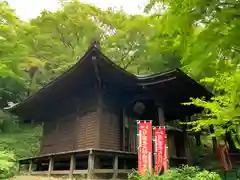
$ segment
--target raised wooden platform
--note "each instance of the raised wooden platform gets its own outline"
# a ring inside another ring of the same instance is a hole
[[[229,155],[231,163],[235,165],[236,167],[236,165],[239,166],[240,164],[240,153],[229,153]]]
[[[75,176],[81,176],[85,178],[92,179],[127,179],[127,175],[132,172],[132,169],[137,169],[137,153],[131,152],[119,151],[100,149],[94,149],[89,149],[74,151],[64,152],[53,154],[48,154],[22,159],[21,158],[19,162],[22,167],[26,169],[27,168],[28,173],[32,175],[44,175],[48,176],[61,175],[66,175],[72,178]],[[175,167],[179,166],[181,164],[187,164],[187,160],[186,157],[170,157],[169,162],[170,166]]]
[[[89,179],[109,179],[126,178],[133,168],[136,168],[137,162],[137,154],[132,152],[116,151],[100,149],[88,149],[84,150],[65,152],[54,154],[48,154],[35,157],[26,158],[19,161],[20,167],[22,166],[27,167],[28,173],[32,175],[45,175],[49,176],[56,175],[67,175],[71,178],[76,175],[77,176],[82,176]]]

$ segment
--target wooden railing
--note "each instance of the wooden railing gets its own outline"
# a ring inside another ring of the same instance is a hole
[[[82,175],[87,176],[88,179],[93,179],[95,174],[112,174],[112,178],[115,179],[117,178],[119,174],[127,174],[131,172],[131,169],[127,169],[125,165],[124,164],[124,169],[119,169],[119,155],[121,158],[125,155],[123,154],[128,155],[127,152],[114,152],[106,151],[106,152],[103,150],[101,155],[108,153],[107,155],[113,157],[112,168],[106,169],[101,169],[95,165],[96,161],[96,157],[99,155],[99,151],[90,149],[88,154],[87,165],[87,169],[84,169],[80,170],[76,169],[76,155],[78,154],[74,153],[70,154],[71,155],[69,169],[67,170],[55,170],[54,167],[54,158],[60,157],[58,156],[60,155],[56,156],[52,155],[44,158],[48,158],[49,160],[47,164],[46,164],[48,168],[47,170],[39,171],[34,171],[33,167],[34,161],[37,159],[32,158],[28,160],[29,164],[28,169],[28,173],[32,175],[45,175],[49,176],[54,175],[68,175],[70,179],[72,179],[74,175]]]
[[[229,153],[230,161],[231,159],[232,164],[240,165],[240,153]]]

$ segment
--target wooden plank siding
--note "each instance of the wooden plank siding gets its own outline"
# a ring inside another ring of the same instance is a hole
[[[96,143],[97,135],[96,126],[98,119],[97,112],[96,110],[92,112],[89,112],[83,116],[78,117],[77,120],[76,126],[78,130],[77,135],[77,149],[95,148],[99,148],[97,147],[96,146],[97,141]]]
[[[119,118],[115,114],[105,110],[104,113],[104,115],[100,122],[100,148],[103,149],[120,150],[120,131]]]
[[[79,150],[87,148],[98,148],[96,145],[96,138],[98,135],[96,131],[96,124],[98,120],[97,109],[97,98],[95,90],[91,90],[87,92],[82,96],[77,98],[73,97],[67,101],[63,103],[60,107],[55,110],[60,111],[59,114],[61,113],[61,116],[52,117],[52,119],[44,122],[44,130],[41,147],[40,154],[41,155],[50,153],[54,153],[70,151]]]
[[[169,157],[176,157],[176,150],[175,141],[175,137],[173,132],[168,132],[167,135],[167,141],[168,151]]]
[[[102,149],[117,150],[121,150],[120,144],[122,143],[120,141],[121,137],[121,130],[120,123],[121,125],[120,119],[121,115],[120,117],[121,110],[118,102],[113,98],[106,96],[103,97],[102,106],[102,113],[100,117],[100,148]]]
[[[63,120],[65,121],[59,121],[57,124],[57,128],[54,141],[54,152],[56,152],[60,150],[63,152],[65,151],[69,151],[73,150],[74,140],[74,131],[71,129],[74,129],[74,123],[75,116],[73,115],[71,115],[65,119]]]
[[[89,112],[81,116],[79,116],[76,114],[70,116],[63,121],[58,121],[57,126],[57,128],[50,133],[43,136],[41,152],[40,154],[44,154],[62,152],[88,148],[94,148],[95,146],[95,140],[97,135],[96,132],[95,127],[97,120],[97,113],[98,112],[94,111],[93,112]]]
[[[55,153],[59,152],[59,150],[62,151],[67,151],[72,149],[73,139],[73,133],[71,130],[73,126],[73,124],[71,124],[72,120],[68,120],[70,121],[62,121],[58,122],[54,121],[55,122],[49,122],[45,124],[44,129],[45,130],[49,128],[49,131],[45,131],[44,134],[42,141],[42,145],[40,154]],[[65,130],[60,133],[59,133],[63,128],[61,127],[66,127],[63,129]],[[64,146],[61,144],[64,143]]]
[[[136,136],[137,132],[136,134],[137,130],[137,120],[133,118],[129,118],[129,122],[128,120],[129,126],[129,145],[128,145],[130,153],[131,152],[137,152],[137,134]]]

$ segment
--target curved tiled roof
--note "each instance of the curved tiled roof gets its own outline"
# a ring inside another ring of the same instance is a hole
[[[111,82],[115,82],[123,85],[123,86],[146,87],[150,89],[153,88],[160,92],[164,92],[165,96],[170,96],[165,91],[170,91],[177,90],[176,92],[181,89],[182,93],[185,93],[185,96],[198,97],[202,96],[206,96],[210,97],[212,95],[205,88],[192,79],[179,69],[175,69],[164,72],[158,73],[152,75],[142,76],[137,76],[123,69],[117,65],[113,62],[107,57],[93,44],[83,56],[74,65],[61,75],[52,81],[47,84],[40,90],[23,101],[11,107],[4,108],[11,113],[19,115],[24,111],[29,111],[36,106],[44,106],[42,101],[53,100],[53,93],[56,97],[54,98],[59,98],[61,93],[66,92],[70,85],[75,86],[74,84],[85,86],[83,82],[87,82],[88,81],[83,79],[86,77],[91,81],[93,76],[97,76],[96,72],[93,70],[96,62],[98,67],[101,78],[110,80]],[[186,89],[191,88],[188,92],[182,92]],[[183,86],[186,85],[186,87],[177,87],[175,86]],[[167,82],[175,82],[173,83],[169,83],[166,85]],[[171,89],[166,90],[167,87]],[[180,94],[176,95],[180,97]]]

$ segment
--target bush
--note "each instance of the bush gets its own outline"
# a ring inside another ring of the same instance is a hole
[[[17,163],[18,159],[26,157],[33,156],[37,154],[39,150],[39,141],[41,137],[42,131],[42,127],[40,126],[36,126],[24,125],[20,123],[18,119],[8,114],[3,112],[0,109],[0,179],[5,179],[5,180],[9,177],[15,175],[17,168]]]
[[[9,177],[13,176],[17,169],[17,166],[15,158],[13,153],[4,151],[0,151],[0,179],[5,179]]]
[[[27,157],[33,156],[37,154],[39,152],[40,140],[42,133],[42,127],[40,126],[25,125],[20,123],[19,119],[10,115],[7,113],[5,113],[0,110],[0,152],[2,151],[9,152],[13,152],[15,156],[17,159]]]
[[[145,173],[148,175],[142,176],[137,173],[138,172],[133,172],[133,173],[129,175],[129,180],[221,180],[221,177],[217,174],[213,172],[210,172],[206,170],[200,170],[199,168],[195,167],[184,166],[180,168],[170,169],[166,174],[159,176],[152,176],[148,173]]]

